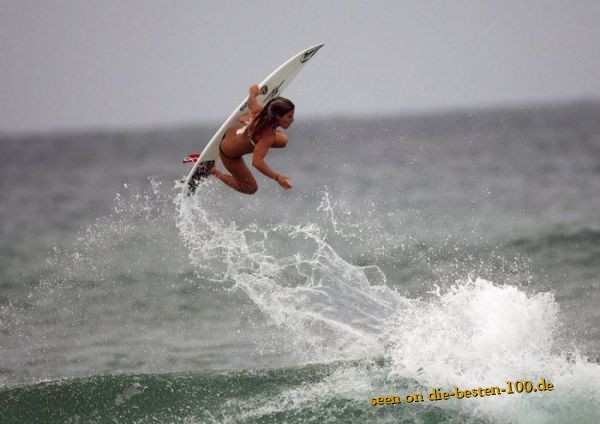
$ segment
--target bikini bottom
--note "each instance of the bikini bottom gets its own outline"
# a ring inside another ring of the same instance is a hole
[[[223,148],[222,150],[222,145],[224,138],[220,141],[219,146],[219,150],[222,157],[229,160],[237,160],[241,159],[241,155],[240,157],[231,157],[224,153]]]

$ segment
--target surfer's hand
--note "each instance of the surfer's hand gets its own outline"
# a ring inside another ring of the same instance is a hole
[[[276,182],[281,186],[286,189],[291,189],[292,187],[291,181],[289,177],[283,174],[277,174],[276,178]]]
[[[259,93],[259,86],[256,84],[255,84],[250,87],[249,92],[250,95],[256,97]]]

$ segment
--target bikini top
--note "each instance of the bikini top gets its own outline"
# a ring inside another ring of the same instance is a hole
[[[243,134],[249,124],[246,125],[240,128],[236,131],[236,135],[240,135]],[[254,148],[256,146],[256,142],[255,141],[252,137],[248,139],[250,140],[250,141]]]

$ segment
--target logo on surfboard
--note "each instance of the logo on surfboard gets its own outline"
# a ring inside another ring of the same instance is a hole
[[[279,90],[281,86],[285,83],[285,80],[283,80],[277,85],[265,99],[265,103],[269,102],[271,100],[276,97],[279,93]]]
[[[317,46],[304,53],[304,54],[300,60],[301,63],[304,63],[311,59],[314,55],[323,45],[318,45],[320,46]]]
[[[304,52],[300,60],[300,63],[304,63],[311,59],[316,53],[324,44],[316,46],[309,50]],[[279,94],[279,90],[281,86],[286,82],[283,80],[270,92],[264,100],[264,103],[266,103],[274,98]],[[264,95],[269,92],[269,88],[267,85],[263,85],[260,89],[259,94]],[[246,100],[241,106],[239,110],[242,112],[246,110],[248,106],[248,102]]]
[[[275,95],[279,93],[279,89],[284,82],[285,82],[285,80],[281,82],[265,100],[265,103],[272,99]],[[267,85],[265,85],[260,88],[259,95],[263,95],[267,94],[269,89]],[[242,105],[239,110],[243,111],[248,107],[248,103],[246,100]]]

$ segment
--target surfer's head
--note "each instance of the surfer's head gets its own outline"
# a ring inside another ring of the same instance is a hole
[[[275,97],[267,103],[261,111],[248,126],[245,132],[246,135],[252,138],[256,135],[258,135],[268,127],[276,127],[280,126],[284,128],[288,128],[293,123],[295,106],[290,100],[282,97]]]

